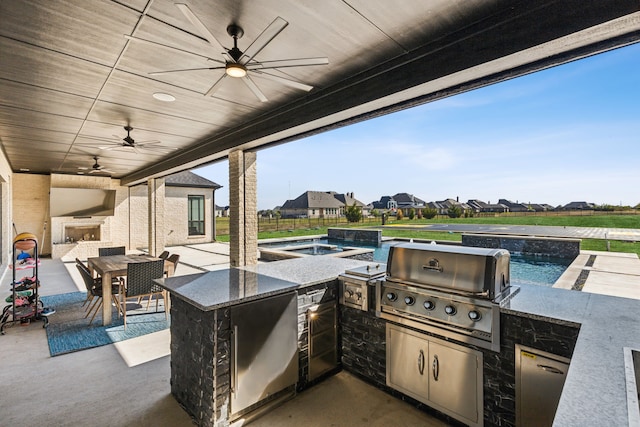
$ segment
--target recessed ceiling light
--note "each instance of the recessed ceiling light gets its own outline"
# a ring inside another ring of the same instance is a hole
[[[22,172],[28,172],[31,170],[28,168],[20,168],[19,170]]]
[[[172,95],[170,94],[157,92],[153,94],[153,97],[158,100],[165,102],[172,102],[176,100],[176,98]]]

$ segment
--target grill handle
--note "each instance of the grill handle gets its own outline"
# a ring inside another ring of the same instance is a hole
[[[436,355],[434,355],[434,359],[432,365],[432,371],[433,377],[435,381],[438,381],[439,373],[439,365],[438,356]]]
[[[422,374],[423,376],[425,364],[425,358],[423,350],[422,349],[418,352],[420,353],[418,359],[418,370],[421,376]]]
[[[435,258],[432,258],[427,261],[427,263],[422,266],[422,269],[425,270],[441,273],[443,272],[443,267],[440,266],[439,260]]]

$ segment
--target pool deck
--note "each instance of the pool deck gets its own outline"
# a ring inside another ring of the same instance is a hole
[[[640,260],[636,254],[629,253],[594,251],[582,251],[579,255],[556,282],[553,287],[565,289],[572,289],[580,283],[582,274],[582,292],[586,292],[635,299],[640,299]]]

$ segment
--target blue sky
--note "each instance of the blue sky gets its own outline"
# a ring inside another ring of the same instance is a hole
[[[640,202],[640,46],[633,45],[424,105],[264,150],[258,151],[258,209],[271,209],[309,190],[321,191],[354,192],[355,197],[366,204],[385,196],[407,191],[428,202],[458,197],[462,201],[477,199],[493,203],[502,198],[528,203],[547,203],[555,206],[575,201],[634,206]],[[216,205],[228,205],[228,162],[222,161],[193,171],[223,186],[216,194]]]

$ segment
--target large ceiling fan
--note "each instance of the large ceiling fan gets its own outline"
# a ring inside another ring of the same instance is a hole
[[[255,59],[256,55],[280,33],[289,23],[279,16],[243,51],[239,50],[237,42],[244,34],[243,28],[233,23],[227,27],[227,32],[233,39],[233,48],[225,48],[214,36],[186,4],[176,3],[175,6],[179,9],[216,51],[222,54],[224,61],[209,58],[209,60],[219,63],[220,65],[208,67],[159,71],[148,73],[152,75],[158,75],[199,70],[224,70],[224,72],[204,95],[209,96],[215,92],[226,77],[236,78],[241,80],[261,102],[266,102],[267,98],[250,76],[256,76],[277,82],[300,90],[309,91],[314,87],[303,83],[276,75],[268,73],[263,70],[328,64],[328,58],[324,57],[302,58],[267,61],[259,61]],[[125,36],[126,38],[174,49],[184,53],[184,50],[147,40],[131,36]],[[193,52],[187,52],[196,55]]]
[[[160,146],[161,141],[150,141],[136,142],[131,136],[131,132],[134,128],[127,124],[124,129],[127,133],[126,137],[120,139],[119,135],[112,135],[117,141],[110,142],[108,146],[100,146],[99,150],[117,150],[117,149],[129,151],[131,150],[139,154],[139,149],[147,149],[166,153],[174,150],[176,148]]]
[[[105,168],[101,165],[98,162],[98,156],[94,156],[93,158],[95,163],[90,167],[78,167],[78,174],[85,174],[83,173],[93,174],[97,173],[112,174],[117,173],[113,171]]]

